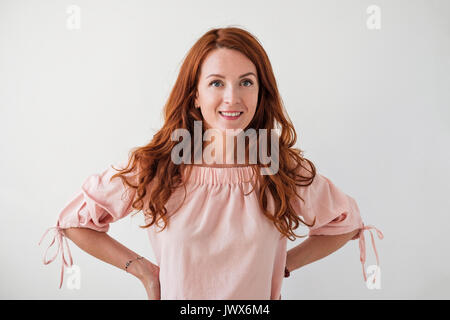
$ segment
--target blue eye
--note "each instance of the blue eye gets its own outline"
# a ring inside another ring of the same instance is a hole
[[[241,83],[247,82],[251,84],[247,86],[244,87],[248,87],[252,85],[254,83],[250,80],[246,79]],[[215,80],[211,82],[210,85],[210,86],[212,85],[214,87],[218,87],[213,85],[213,84],[222,82],[219,80]]]
[[[220,81],[216,80],[214,81],[213,81],[209,84],[211,85],[215,83],[218,83]]]

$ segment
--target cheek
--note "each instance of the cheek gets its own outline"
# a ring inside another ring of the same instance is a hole
[[[252,94],[248,96],[246,100],[246,104],[249,110],[249,113],[255,113],[257,107],[258,97],[257,92],[256,94]]]
[[[218,94],[208,93],[210,94],[205,94],[202,98],[202,106],[206,107],[207,111],[210,112],[214,112],[215,110],[215,108],[217,108],[220,106],[221,98]]]

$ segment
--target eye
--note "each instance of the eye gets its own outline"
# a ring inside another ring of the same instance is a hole
[[[213,85],[213,87],[216,87],[212,84],[216,83],[217,83],[221,82],[218,80],[214,80],[216,81],[213,81],[209,84],[210,86]]]
[[[248,87],[254,84],[253,83],[251,80],[246,79],[241,82],[243,83],[250,83],[250,85],[245,85],[243,86]],[[217,83],[221,83],[221,81],[219,80],[215,80],[209,83],[211,84],[208,85],[212,86],[211,85],[214,87],[218,87],[214,85],[213,84]]]

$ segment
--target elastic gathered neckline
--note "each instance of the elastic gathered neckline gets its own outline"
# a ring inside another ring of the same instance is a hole
[[[256,177],[253,170],[251,165],[247,166],[223,167],[202,166],[194,165],[189,165],[191,168],[191,175],[189,181],[199,184],[229,184],[250,183],[253,178],[254,183],[256,181]],[[188,166],[186,166],[185,170],[188,170]]]

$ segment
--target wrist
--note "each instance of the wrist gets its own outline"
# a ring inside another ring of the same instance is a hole
[[[149,260],[143,259],[142,259],[135,265],[134,274],[140,281],[144,282],[157,278],[159,278],[159,268],[151,262]]]

